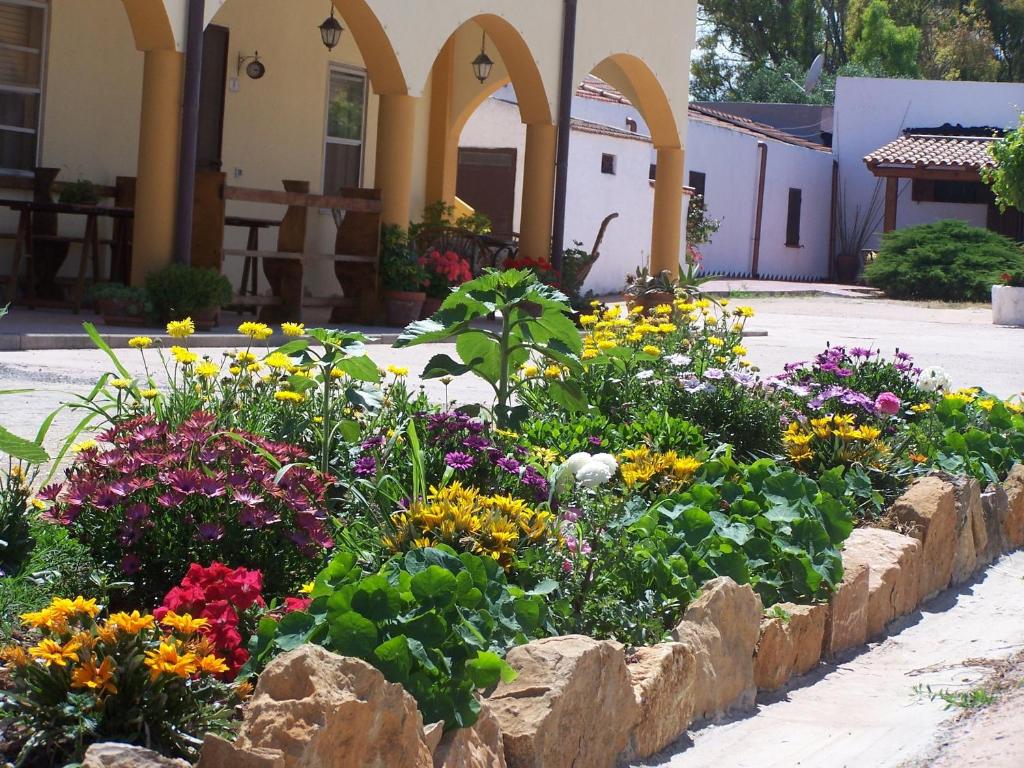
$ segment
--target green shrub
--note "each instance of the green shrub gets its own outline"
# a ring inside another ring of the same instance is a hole
[[[890,232],[883,236],[881,249],[876,259],[865,268],[865,275],[870,285],[880,288],[890,297],[901,299],[933,299],[953,301],[984,301],[989,297],[991,286],[997,283],[1003,273],[1024,268],[1024,255],[1014,243],[998,234],[958,221],[947,220]]]
[[[162,323],[174,320],[181,320],[206,310],[217,309],[229,303],[232,297],[232,287],[227,278],[215,270],[195,268],[178,265],[171,265],[148,276],[146,282],[146,290],[158,319]]]

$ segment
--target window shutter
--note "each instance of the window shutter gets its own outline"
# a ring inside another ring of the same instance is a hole
[[[802,203],[802,189],[791,188],[789,192],[786,237],[786,246],[799,246],[800,242],[801,211]]]

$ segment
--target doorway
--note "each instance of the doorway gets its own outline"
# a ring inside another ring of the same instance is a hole
[[[515,191],[517,164],[517,150],[513,148],[466,148],[459,150],[459,158],[456,191],[457,196],[477,211],[489,217],[492,224],[492,233],[495,237],[511,239],[514,229]]]
[[[197,141],[196,167],[200,170],[220,170],[222,163],[223,128],[228,64],[229,31],[226,27],[210,24],[204,34]]]

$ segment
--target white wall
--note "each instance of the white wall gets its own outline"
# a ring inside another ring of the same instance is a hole
[[[865,156],[899,137],[903,129],[941,126],[946,123],[970,126],[1014,127],[1024,103],[1024,84],[860,78],[839,78],[836,88],[833,148],[840,169],[840,181],[848,218],[858,207],[865,212],[870,205],[877,181],[862,161]],[[906,180],[900,183],[897,226],[901,228],[944,218],[960,219],[978,226],[986,225],[986,206],[933,203],[917,203],[911,200],[910,181]],[[884,201],[884,183],[878,187],[879,202]],[[881,217],[877,221],[877,231],[881,231]],[[877,237],[868,246],[877,247]]]

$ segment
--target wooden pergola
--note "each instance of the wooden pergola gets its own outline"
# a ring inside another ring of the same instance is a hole
[[[883,232],[890,232],[896,228],[898,205],[898,187],[900,179],[970,183],[982,183],[981,168],[995,165],[987,149],[998,136],[993,129],[960,129],[975,130],[982,135],[941,134],[942,129],[920,129],[909,131],[894,141],[876,150],[864,158],[865,163],[874,176],[886,179]]]

